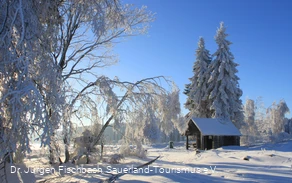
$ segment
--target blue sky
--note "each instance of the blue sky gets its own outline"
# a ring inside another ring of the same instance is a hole
[[[292,1],[288,0],[172,0],[126,0],[122,2],[135,4],[136,6],[146,5],[151,12],[156,13],[155,17],[156,19],[151,25],[148,34],[131,38],[124,42],[118,44],[114,49],[115,53],[119,55],[120,61],[118,64],[104,71],[111,76],[118,76],[122,80],[136,81],[146,77],[156,76],[160,75],[169,76],[177,84],[181,91],[180,99],[181,104],[185,103],[186,96],[182,93],[186,84],[190,82],[188,79],[193,75],[192,70],[195,59],[195,51],[197,48],[197,43],[200,36],[204,37],[207,49],[212,53],[216,52],[217,46],[214,39],[215,34],[220,22],[223,21],[227,27],[228,39],[233,43],[230,48],[235,58],[234,62],[240,63],[238,75],[240,79],[239,83],[243,93],[242,99],[244,104],[247,97],[251,99],[255,99],[259,96],[263,97],[266,107],[270,106],[273,101],[285,100],[292,112],[292,76],[291,72],[292,64]],[[183,109],[183,113],[188,112]]]

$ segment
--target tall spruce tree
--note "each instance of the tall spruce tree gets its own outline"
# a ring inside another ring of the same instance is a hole
[[[209,65],[211,75],[208,81],[208,99],[210,99],[212,103],[210,107],[212,111],[212,117],[223,119],[230,119],[234,123],[236,127],[241,128],[244,119],[242,107],[242,102],[240,98],[242,95],[242,91],[239,87],[239,82],[238,84],[239,77],[235,74],[239,71],[235,68],[239,65],[234,62],[234,55],[230,52],[229,45],[232,43],[225,38],[229,35],[225,33],[226,29],[223,22],[221,22],[220,27],[217,31],[215,38],[218,48],[214,54],[215,60]]]
[[[208,70],[208,66],[211,62],[211,58],[209,52],[205,47],[205,43],[203,38],[201,36],[198,43],[198,48],[196,51],[196,60],[193,67],[194,76],[190,79],[191,83],[186,85],[186,88],[184,93],[188,96],[187,101],[184,106],[189,110],[191,115],[198,117],[211,117],[208,100],[206,97],[208,76],[209,76]]]

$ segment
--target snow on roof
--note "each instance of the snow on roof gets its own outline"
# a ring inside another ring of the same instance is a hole
[[[191,118],[191,119],[198,128],[201,131],[202,135],[207,135],[226,136],[241,136],[241,134],[240,132],[234,125],[231,121],[227,120],[222,121],[217,119],[211,118]]]

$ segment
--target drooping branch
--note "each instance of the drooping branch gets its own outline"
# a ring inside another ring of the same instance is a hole
[[[154,83],[158,82],[154,79],[164,78],[165,79],[163,76],[159,76],[151,78],[146,78],[136,82],[137,83],[132,84],[132,86],[130,87],[122,98],[117,105],[116,109],[119,109],[120,107],[123,103],[128,97],[132,92],[135,87],[139,87],[139,83],[140,84],[144,82],[146,82],[150,80],[156,82]],[[111,114],[111,115],[103,126],[100,132],[96,138],[94,140],[91,145],[92,146],[96,145],[98,141],[99,141],[105,130],[108,126],[114,117],[115,117],[116,113],[115,113]]]

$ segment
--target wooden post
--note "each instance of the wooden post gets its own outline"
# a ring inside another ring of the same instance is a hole
[[[188,140],[188,135],[186,135],[186,147],[187,151],[189,147]]]
[[[205,149],[204,138],[204,137],[201,133],[201,148],[199,149],[204,150]]]

